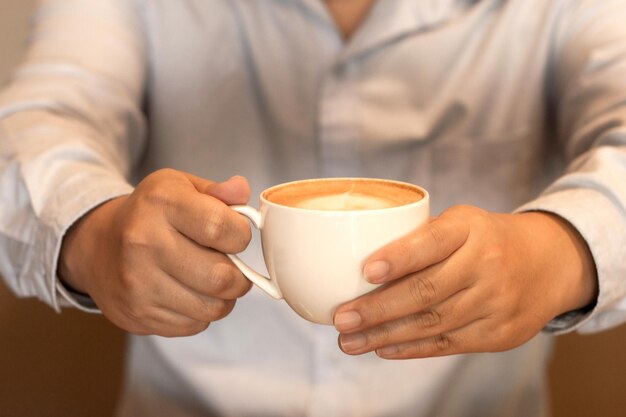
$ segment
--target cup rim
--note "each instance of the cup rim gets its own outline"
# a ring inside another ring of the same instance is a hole
[[[329,177],[325,178],[316,178],[297,180],[281,183],[270,187],[261,192],[260,199],[263,204],[283,209],[305,212],[322,213],[330,214],[347,213],[353,214],[358,213],[386,212],[404,209],[418,205],[428,204],[429,200],[429,194],[427,190],[420,186],[408,182],[390,179],[363,177]],[[420,193],[423,197],[411,203],[398,206],[384,208],[361,210],[320,210],[289,206],[273,202],[267,199],[266,195],[280,188],[288,187],[297,184],[316,182],[331,182],[334,181],[374,181],[380,183],[393,184],[410,188]]]

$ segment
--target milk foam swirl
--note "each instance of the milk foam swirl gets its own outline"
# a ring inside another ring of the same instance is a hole
[[[397,206],[395,202],[381,197],[349,191],[341,194],[313,196],[298,202],[295,206],[299,208],[318,210],[340,211],[357,210],[369,210],[382,209]]]

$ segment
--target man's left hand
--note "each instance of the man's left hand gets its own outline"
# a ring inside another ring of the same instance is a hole
[[[339,346],[347,354],[362,354],[373,350],[381,357],[391,359],[421,358],[462,353],[504,351],[521,345],[540,332],[548,322],[559,314],[586,306],[594,302],[598,289],[594,263],[586,243],[570,224],[558,216],[540,212],[513,214],[490,213],[472,206],[455,206],[408,235],[384,247],[369,258],[364,268],[364,274],[368,281],[385,284],[374,291],[339,307],[333,320],[339,333]]]

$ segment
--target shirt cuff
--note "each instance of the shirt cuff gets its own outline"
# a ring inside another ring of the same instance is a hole
[[[60,307],[74,307],[84,312],[98,314],[102,313],[101,312],[91,297],[85,294],[76,291],[64,285],[61,281],[57,279],[56,286],[57,291],[61,296],[58,300]]]
[[[86,312],[96,313],[100,312],[96,305],[88,296],[77,293],[64,286],[59,279],[57,274],[59,257],[64,236],[72,225],[92,209],[114,198],[129,194],[133,191],[133,187],[125,182],[113,180],[107,183],[101,183],[68,201],[63,204],[63,209],[55,219],[53,230],[47,232],[41,250],[45,257],[44,263],[47,267],[47,278],[49,290],[52,296],[51,305],[58,313],[62,307],[72,306]]]
[[[578,328],[589,316],[593,308],[587,307],[582,309],[572,311],[561,314],[553,319],[544,327],[543,331],[547,333],[558,334],[564,334],[572,331]]]
[[[625,248],[626,220],[618,205],[607,195],[597,190],[586,188],[567,188],[547,193],[515,210],[516,212],[539,211],[551,213],[561,217],[570,223],[579,233],[588,245],[596,266],[599,293],[596,302],[580,310],[565,313],[555,318],[543,330],[555,334],[561,334],[578,330],[582,332],[595,332],[612,327],[626,320],[626,312],[617,308],[626,295],[626,283],[616,262],[624,256],[618,252]]]

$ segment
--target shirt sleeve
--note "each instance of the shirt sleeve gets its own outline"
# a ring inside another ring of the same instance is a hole
[[[131,0],[43,0],[34,16],[26,57],[0,95],[0,273],[10,288],[19,296],[36,296],[58,311],[61,306],[71,304],[89,311],[94,309],[82,303],[61,286],[57,277],[57,262],[63,236],[71,225],[86,212],[107,200],[133,191],[126,178],[134,159],[138,157],[144,144],[145,122],[140,108],[145,75],[145,48],[139,6]]]
[[[521,207],[519,211],[536,210],[550,212],[562,217],[577,229],[588,245],[595,263],[599,285],[599,296],[591,311],[571,312],[554,320],[546,330],[559,333],[577,329],[582,332],[598,331],[626,322],[626,312],[626,189],[626,3],[622,1],[594,1],[562,2],[562,18],[556,28],[554,39],[552,64],[549,69],[548,82],[558,124],[558,139],[568,162],[566,172],[545,190],[539,198]]]

